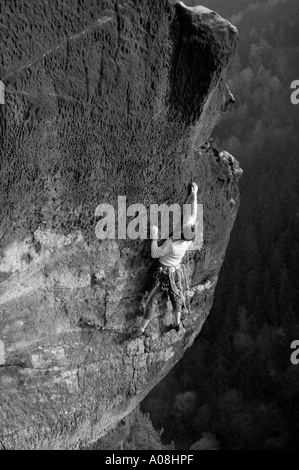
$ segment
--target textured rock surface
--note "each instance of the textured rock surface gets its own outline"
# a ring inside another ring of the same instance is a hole
[[[6,85],[6,104],[0,107],[1,161],[0,358],[0,445],[4,448],[76,448],[99,438],[127,414],[174,365],[193,342],[210,310],[215,286],[238,207],[238,164],[231,156],[205,143],[213,127],[232,99],[222,77],[236,46],[237,30],[216,14],[203,8],[188,9],[181,2],[172,7],[166,0],[111,1],[105,0],[57,1],[6,0],[2,2],[1,31],[2,51],[0,77]],[[95,208],[102,202],[116,204],[118,195],[127,195],[127,203],[185,203],[188,184],[194,180],[200,185],[198,201],[204,204],[204,243],[201,252],[189,252],[187,262],[194,287],[209,282],[195,291],[183,333],[163,333],[164,325],[172,320],[166,304],[159,307],[166,313],[153,321],[147,337],[130,340],[127,333],[136,320],[139,304],[151,264],[148,241],[98,241],[95,236]]]

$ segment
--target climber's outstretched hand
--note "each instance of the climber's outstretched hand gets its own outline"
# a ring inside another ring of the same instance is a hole
[[[158,238],[158,227],[154,226],[152,226],[150,231],[151,235],[151,239],[153,240],[157,240]]]
[[[197,195],[198,191],[198,187],[196,183],[194,182],[192,183],[192,187],[191,191],[193,195]]]

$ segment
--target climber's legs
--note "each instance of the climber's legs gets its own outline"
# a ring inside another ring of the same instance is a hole
[[[154,315],[154,313],[157,307],[159,300],[161,296],[162,292],[161,285],[157,286],[151,297],[147,306],[145,314],[141,324],[137,330],[132,334],[132,337],[137,337],[143,335],[144,332]]]
[[[133,336],[141,336],[144,332],[150,321],[150,319],[143,319],[141,324],[135,333],[133,333]]]
[[[172,305],[174,317],[174,321],[169,328],[174,329],[179,332],[182,326],[181,320],[183,303],[184,303],[183,297],[182,286],[182,275],[181,270],[175,274],[178,275],[178,285],[176,285],[176,282],[173,277],[169,277],[170,283],[168,293]],[[162,292],[161,284],[157,283],[150,292],[147,298],[147,304],[145,312],[144,317],[141,324],[138,328],[132,335],[133,339],[134,338],[141,336],[144,332],[153,317],[159,302]],[[170,276],[174,275],[171,272]]]
[[[181,328],[182,328],[181,317],[181,311],[180,309],[178,310],[174,310],[174,319],[175,319],[174,323],[171,324],[170,328],[176,330],[176,332],[180,332]]]
[[[181,310],[177,310],[179,311],[174,311],[175,321],[175,325],[177,325],[175,326],[180,325],[181,321]]]
[[[181,320],[182,311],[182,307],[181,303],[174,295],[172,291],[170,291],[169,294],[170,299],[173,309],[174,318],[174,322],[171,326],[171,328],[175,329],[178,333],[179,332],[182,325]]]

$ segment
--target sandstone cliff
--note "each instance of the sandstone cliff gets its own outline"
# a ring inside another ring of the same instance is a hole
[[[172,5],[166,0],[77,0],[59,1],[3,0],[1,26],[2,56],[0,78],[5,84],[6,105],[0,105],[1,152],[0,369],[0,448],[74,448],[92,442],[114,427],[121,418],[130,412],[182,356],[198,334],[212,306],[213,294],[239,203],[237,180],[241,172],[234,158],[206,143],[215,124],[233,100],[223,80],[223,75],[236,47],[237,31],[230,23],[203,7],[188,8],[181,2]],[[193,286],[199,286],[191,300],[190,311],[184,319],[184,331],[164,333],[164,326],[172,320],[167,305],[161,306],[165,315],[153,322],[146,337],[131,340],[128,334],[138,315],[139,304],[151,265],[148,241],[114,240],[99,241],[95,236],[95,209],[101,202],[116,205],[118,195],[126,195],[128,203],[184,203],[191,180],[199,184],[198,201],[204,204],[204,243],[200,252],[189,252],[187,263]]]

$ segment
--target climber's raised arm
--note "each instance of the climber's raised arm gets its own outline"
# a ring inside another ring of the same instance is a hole
[[[158,229],[156,226],[152,226],[151,229],[151,240],[152,238],[151,247],[151,257],[154,258],[159,258],[162,256],[164,256],[172,251],[172,241],[169,239],[165,241],[161,247],[158,247],[157,241],[158,237]]]
[[[183,224],[186,225],[194,225],[196,221],[197,215],[197,198],[198,188],[197,184],[193,182],[192,184],[191,195],[192,193],[191,208],[191,216],[190,213],[185,216],[184,217]]]
[[[193,197],[191,204],[191,214],[192,224],[195,224],[197,216],[197,198],[198,188],[197,184],[193,182],[192,185],[192,199]]]

